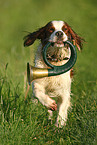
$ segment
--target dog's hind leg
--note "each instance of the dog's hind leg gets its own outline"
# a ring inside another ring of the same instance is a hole
[[[61,127],[65,125],[67,118],[68,109],[70,106],[70,95],[66,97],[66,93],[65,95],[65,99],[64,97],[61,102],[60,101],[58,108],[59,106],[59,110],[57,120],[55,125],[58,127]]]
[[[48,120],[51,120],[51,125],[52,123],[53,111],[52,110],[48,110]]]

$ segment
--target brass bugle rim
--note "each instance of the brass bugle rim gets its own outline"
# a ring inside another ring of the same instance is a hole
[[[27,78],[29,85],[30,85],[32,81],[39,78],[48,77],[48,69],[46,68],[38,68],[30,65],[28,61],[27,66]]]
[[[27,66],[27,78],[29,85],[31,81],[30,76],[30,65],[28,61]]]

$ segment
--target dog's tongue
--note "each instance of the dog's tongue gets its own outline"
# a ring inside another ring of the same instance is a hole
[[[64,47],[64,45],[62,41],[58,40],[55,44],[56,47]]]

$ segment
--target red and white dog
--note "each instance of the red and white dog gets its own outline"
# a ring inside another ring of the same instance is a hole
[[[48,42],[52,42],[55,44],[54,45],[49,47],[47,53],[48,58],[51,64],[59,66],[62,65],[67,62],[70,56],[70,50],[68,45],[64,47],[64,43],[67,39],[68,40],[73,43],[77,47],[79,51],[82,49],[82,43],[84,40],[84,39],[78,36],[71,28],[66,22],[60,21],[51,21],[46,25],[38,30],[32,33],[31,33],[25,37],[24,46],[28,46],[33,44],[36,39],[40,39],[42,41],[41,42],[38,48],[35,59],[35,66],[41,68],[48,68],[48,66],[44,63],[42,54],[43,48]],[[42,78],[34,81],[34,91],[35,95],[43,105],[45,105],[48,109],[51,117],[52,115],[52,111],[57,110],[58,110],[58,114],[56,124],[56,126],[62,127],[65,123],[67,119],[67,115],[68,109],[70,106],[70,100],[71,88],[72,74],[72,70],[69,71],[63,74],[56,76]],[[57,104],[56,101],[51,98],[57,97]]]

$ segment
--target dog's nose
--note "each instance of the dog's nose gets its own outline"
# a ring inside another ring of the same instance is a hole
[[[58,31],[54,34],[58,37],[62,37],[63,36],[63,32],[62,31]]]

